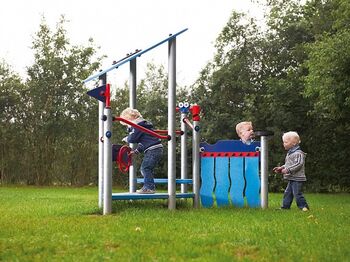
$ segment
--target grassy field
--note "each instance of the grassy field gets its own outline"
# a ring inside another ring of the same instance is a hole
[[[350,261],[350,195],[346,194],[337,195],[305,194],[311,208],[311,212],[301,212],[295,206],[289,211],[277,211],[282,194],[269,194],[269,209],[265,210],[256,209],[216,208],[195,210],[191,208],[191,201],[178,203],[177,211],[169,211],[165,200],[143,201],[121,201],[113,203],[113,215],[103,216],[97,206],[97,188],[11,187],[0,187],[0,261],[193,261]]]

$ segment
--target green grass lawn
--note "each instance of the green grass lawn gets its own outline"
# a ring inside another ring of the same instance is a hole
[[[97,206],[97,188],[15,187],[0,187],[0,261],[192,261],[350,261],[350,195],[346,194],[335,195],[317,194],[305,194],[311,208],[311,212],[301,212],[295,206],[289,211],[277,211],[283,194],[269,194],[269,210],[229,208],[192,209],[192,201],[177,202],[177,211],[168,211],[166,200],[128,201],[113,202],[113,215],[103,216]]]

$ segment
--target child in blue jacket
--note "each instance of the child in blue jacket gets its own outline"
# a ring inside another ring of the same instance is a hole
[[[160,139],[153,136],[144,132],[137,128],[132,126],[128,126],[129,135],[122,140],[126,142],[137,144],[137,148],[132,152],[136,154],[143,153],[144,155],[141,166],[141,173],[144,178],[144,184],[142,188],[136,191],[137,193],[144,194],[151,194],[155,193],[154,173],[154,169],[161,159],[163,154],[163,146]],[[144,119],[141,114],[137,109],[127,108],[121,112],[120,117],[130,121],[136,124],[148,129],[153,130],[153,126],[152,123]]]

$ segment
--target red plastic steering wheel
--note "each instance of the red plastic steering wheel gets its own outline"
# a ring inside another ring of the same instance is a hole
[[[131,149],[131,148],[125,145],[123,145],[119,150],[118,156],[117,157],[116,162],[120,171],[124,173],[128,172],[130,166],[132,162],[131,153],[130,155]]]

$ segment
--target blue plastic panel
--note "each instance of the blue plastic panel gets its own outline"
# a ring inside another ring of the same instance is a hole
[[[242,207],[246,204],[251,207],[260,207],[260,189],[259,166],[259,156],[254,154],[245,156],[241,154],[224,154],[220,155],[216,153],[230,153],[241,152],[245,153],[257,151],[257,147],[260,147],[260,142],[256,141],[249,145],[245,145],[239,140],[221,140],[212,145],[204,142],[200,144],[201,149],[207,154],[203,154],[201,158],[202,163],[206,163],[201,168],[203,192],[205,192],[207,199],[202,200],[202,205],[207,207],[212,206],[212,189],[215,184],[214,194],[218,205],[219,206],[229,205],[231,201],[233,206]],[[213,171],[213,167],[208,168],[207,164],[214,165],[213,161],[215,161],[215,170]],[[215,181],[211,180],[215,177]]]
[[[86,83],[112,70],[117,68],[122,65],[134,59],[135,59],[145,53],[173,39],[184,32],[188,30],[188,28],[187,28],[175,34],[171,35],[167,38],[148,48],[144,50],[134,54],[129,57],[125,59],[123,59],[119,62],[118,62],[109,68],[101,71],[98,73],[89,77],[82,82]]]
[[[213,144],[209,144],[205,142],[201,143],[200,144],[200,148],[204,148],[204,152],[256,152],[256,148],[260,146],[260,142],[256,141],[255,141],[250,145],[246,145],[239,140],[220,140]]]
[[[216,201],[218,206],[228,206],[229,204],[229,189],[230,185],[229,176],[229,158],[225,157],[219,157],[215,158],[216,163],[215,166],[215,172],[216,182],[215,193]]]
[[[104,103],[105,103],[105,96],[101,96],[102,92],[105,92],[106,88],[106,85],[101,85],[103,86],[98,87],[87,92],[88,95],[93,97],[98,100]]]
[[[202,158],[201,161],[201,181],[200,196],[201,202],[204,207],[212,207],[214,202],[213,196],[213,192],[215,184],[214,175],[214,158],[209,157],[207,158]]]
[[[244,205],[244,192],[245,182],[243,168],[244,158],[242,157],[231,157],[230,160],[230,175],[231,183],[230,194],[231,200],[233,205],[237,207],[243,207]]]
[[[259,194],[260,188],[259,167],[259,158],[257,157],[246,157],[245,160],[245,172],[246,186],[245,193],[247,201],[248,206],[251,207],[260,207],[260,192]]]

